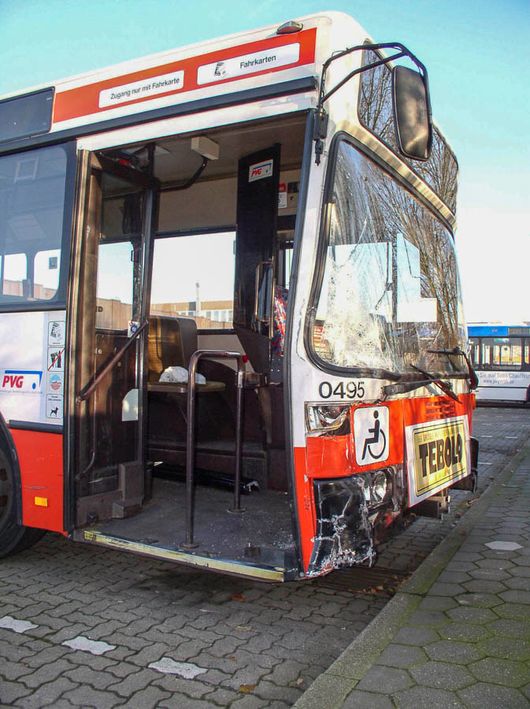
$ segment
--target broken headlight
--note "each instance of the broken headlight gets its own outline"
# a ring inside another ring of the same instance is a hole
[[[363,474],[365,481],[365,499],[370,509],[376,508],[382,505],[387,505],[393,496],[394,490],[393,480],[395,473],[394,468],[386,468]]]
[[[306,417],[306,432],[310,434],[313,433],[329,433],[333,432],[337,435],[344,435],[350,432],[349,415],[350,405],[346,404],[342,405],[338,404],[306,404],[305,419]]]
[[[383,502],[387,499],[389,490],[391,490],[390,480],[385,471],[377,471],[371,475],[370,488],[370,495],[372,504],[379,504]]]

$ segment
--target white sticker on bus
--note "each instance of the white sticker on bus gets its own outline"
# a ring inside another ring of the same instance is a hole
[[[361,408],[354,410],[354,429],[356,461],[358,465],[367,465],[378,462],[383,463],[389,457],[390,441],[389,408],[385,406]]]
[[[264,161],[250,165],[249,170],[249,176],[248,181],[251,182],[269,177],[271,177],[273,173],[273,159],[268,160]]]
[[[268,49],[263,51],[211,63],[199,67],[196,82],[200,85],[252,74],[258,72],[288,65],[299,61],[300,53],[300,46],[298,42],[284,46]]]
[[[184,84],[184,71],[173,72],[153,77],[103,90],[99,93],[99,108],[117,105],[130,101],[165,93],[181,89]]]
[[[64,346],[65,342],[65,321],[57,320],[51,320],[48,324],[48,346],[59,347]]]
[[[63,400],[62,396],[54,394],[48,394],[46,397],[46,418],[49,419],[62,420],[63,416]]]
[[[48,375],[48,379],[47,388],[48,392],[52,393],[51,392],[59,394],[62,393],[64,384],[64,374],[61,372],[53,372]]]
[[[64,370],[64,348],[53,348],[48,347],[48,356],[47,365],[48,371],[54,370],[58,370],[60,371]]]

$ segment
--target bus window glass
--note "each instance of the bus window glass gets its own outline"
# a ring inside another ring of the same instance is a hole
[[[0,157],[0,251],[3,266],[0,305],[31,301],[49,301],[56,296],[59,283],[63,229],[67,158],[63,147],[53,146],[22,154]]]
[[[8,296],[16,296],[22,298],[24,293],[24,286],[27,282],[27,259],[26,254],[21,253],[5,254],[3,261],[3,269],[2,294]]]
[[[186,235],[156,239],[154,246],[151,302],[150,311],[151,315],[166,315],[190,317],[194,319],[199,330],[231,329],[233,325],[233,303],[235,260],[234,251],[235,234],[231,232]]]
[[[427,351],[433,349],[448,349],[465,346],[466,338],[454,247],[450,233],[400,185],[346,141],[339,144],[333,187],[329,205],[329,223],[324,271],[313,327],[313,348],[319,358],[333,366],[350,369],[381,369],[393,372],[413,371],[411,365],[424,367],[432,371],[447,372],[464,371],[463,360]]]
[[[523,349],[522,338],[506,337],[489,337],[481,339],[482,366],[484,369],[497,370],[520,370],[523,364]]]
[[[480,344],[478,339],[470,338],[469,341],[469,356],[472,363],[474,367],[478,367],[481,363],[480,358]]]
[[[47,299],[53,297],[59,285],[59,273],[60,253],[60,249],[49,249],[51,250],[40,251],[35,255],[34,266],[35,282],[41,284],[42,288],[42,298]]]
[[[529,369],[530,367],[530,338],[526,338],[524,341],[525,342],[524,349],[524,353],[523,368],[525,369]]]
[[[124,242],[106,243],[100,244],[98,258],[96,326],[101,329],[116,330],[127,330],[129,322],[132,318],[133,288],[133,244],[129,241]]]
[[[381,65],[360,75],[360,85],[358,111],[361,123],[385,143],[390,149],[399,154],[393,111],[392,90],[392,75],[388,66]],[[457,177],[458,165],[455,157],[438,129],[434,125],[431,155],[427,161],[423,162],[407,159],[400,154],[400,158],[432,188],[454,213],[456,209]],[[379,56],[371,50],[364,50],[363,55],[363,64],[367,65],[378,60]]]

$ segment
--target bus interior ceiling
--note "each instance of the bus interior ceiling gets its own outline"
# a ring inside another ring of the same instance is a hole
[[[297,196],[303,150],[306,115],[203,131],[199,134],[218,145],[219,159],[210,159],[194,183],[187,184],[201,166],[202,156],[192,149],[192,135],[174,136],[151,143],[103,151],[106,158],[125,160],[143,171],[151,154],[151,169],[159,184],[149,269],[151,282],[145,362],[147,385],[147,405],[144,410],[143,433],[146,440],[143,488],[122,479],[139,475],[128,452],[136,446],[138,434],[118,433],[132,424],[123,417],[124,393],[128,392],[117,370],[134,370],[133,354],[127,356],[94,396],[94,411],[103,411],[107,421],[93,437],[113,436],[112,450],[93,454],[77,486],[77,527],[97,523],[99,531],[174,549],[185,536],[185,478],[187,423],[187,386],[174,381],[187,373],[190,357],[197,350],[237,351],[249,357],[245,370],[255,377],[243,392],[242,491],[243,514],[231,514],[235,460],[236,376],[234,361],[202,358],[198,370],[206,383],[198,387],[196,420],[194,526],[200,552],[236,559],[249,558],[277,563],[292,544],[292,523],[289,509],[281,358],[275,329],[261,326],[270,356],[265,366],[258,350],[253,354],[253,324],[234,314],[234,297],[254,284],[260,255],[243,244],[253,239],[252,225],[240,226],[242,203],[246,198],[240,183],[250,181],[248,165],[240,163],[274,146],[280,154],[279,174],[272,176],[287,194],[279,203],[276,185],[273,223],[269,224],[274,289],[287,298]],[[117,296],[100,284],[106,277],[114,279],[113,289],[120,287],[116,273],[107,276],[109,257],[101,257],[97,280],[96,350],[108,359],[127,334],[124,329],[128,320],[135,320],[134,296]],[[136,190],[125,196],[119,177],[105,175],[101,230],[109,246],[123,241],[131,248],[130,232],[140,232]],[[256,229],[264,218],[257,210]],[[126,500],[132,486],[134,499]],[[136,259],[134,243],[130,261]]]

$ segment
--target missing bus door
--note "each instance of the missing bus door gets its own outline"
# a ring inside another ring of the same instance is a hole
[[[85,524],[95,517],[125,516],[140,506],[143,500],[145,460],[144,425],[145,391],[143,371],[146,330],[145,302],[146,280],[146,262],[149,252],[154,181],[146,174],[121,159],[104,155],[92,155],[88,181],[88,206],[82,249],[82,270],[77,330],[79,361],[77,368],[75,432],[77,453],[75,472],[77,507],[77,524]]]

